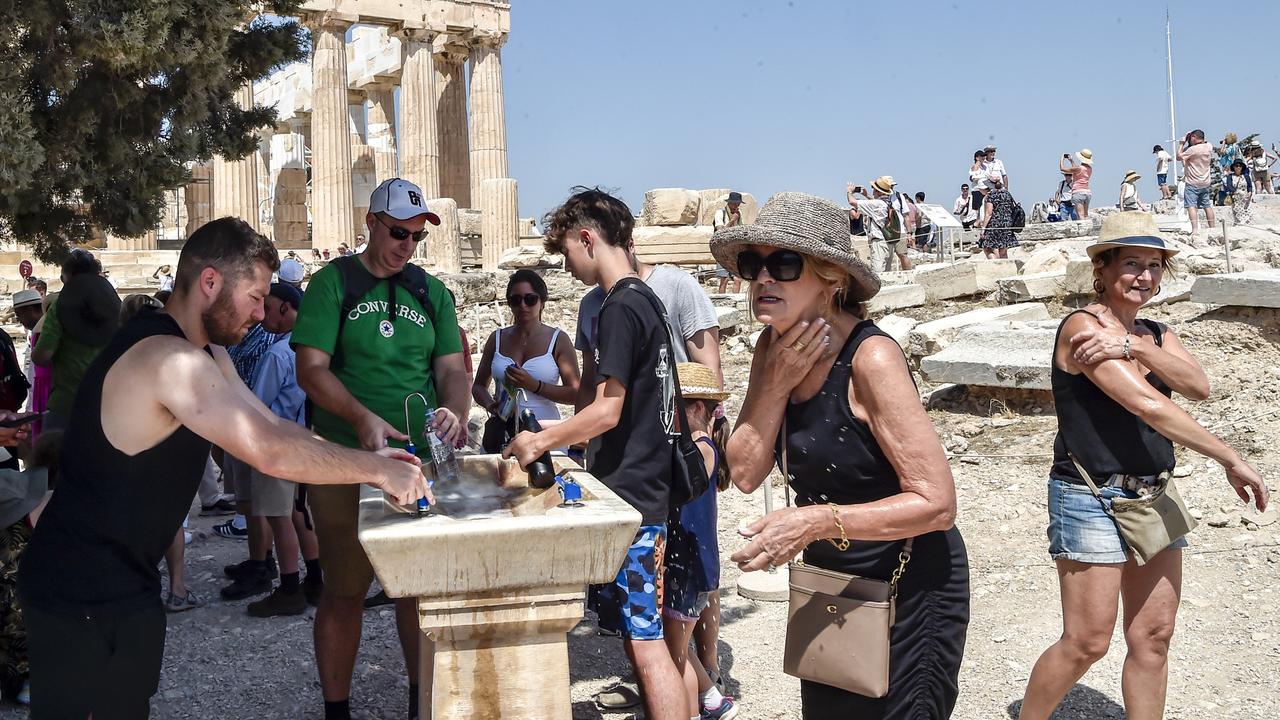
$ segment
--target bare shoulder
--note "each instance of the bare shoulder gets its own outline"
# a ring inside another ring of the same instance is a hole
[[[909,374],[904,354],[898,343],[891,338],[883,335],[874,335],[863,340],[857,349],[852,360],[855,378],[860,376],[881,379],[894,375],[908,376]]]

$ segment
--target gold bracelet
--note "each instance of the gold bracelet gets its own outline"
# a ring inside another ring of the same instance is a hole
[[[850,543],[847,537],[846,531],[838,514],[838,507],[833,503],[828,503],[832,511],[835,524],[839,531],[841,536],[839,541],[828,539],[829,542],[840,551],[846,551],[850,548]]]

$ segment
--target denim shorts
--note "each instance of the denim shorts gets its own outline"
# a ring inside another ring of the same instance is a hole
[[[1199,188],[1188,185],[1184,190],[1184,204],[1189,208],[1198,208],[1209,209],[1211,206],[1211,190],[1209,187]]]
[[[1137,498],[1136,494],[1119,488],[1100,487],[1101,501],[1093,495],[1088,486],[1050,478],[1048,482],[1049,552],[1053,559],[1063,559],[1092,564],[1119,564],[1127,561],[1129,549],[1112,518],[1106,513],[1102,502],[1110,503],[1112,498]],[[1170,546],[1174,548],[1188,547],[1184,537]]]
[[[1086,190],[1082,191],[1073,191],[1071,196],[1073,204],[1082,205],[1087,205],[1091,199],[1091,191]]]
[[[1157,180],[1158,186],[1164,186],[1168,185],[1167,179],[1168,175],[1166,172],[1161,174],[1157,174]]]
[[[666,525],[641,525],[621,567],[613,582],[590,586],[589,605],[597,614],[599,626],[606,630],[620,633],[626,638],[634,640],[659,640],[663,638],[662,622],[664,561],[666,533]]]

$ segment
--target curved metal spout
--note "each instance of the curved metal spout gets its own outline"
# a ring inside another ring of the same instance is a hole
[[[425,396],[418,392],[413,392],[406,396],[403,403],[405,418],[405,431],[411,442],[413,441],[411,424],[409,417],[409,405],[410,399],[416,396],[421,400],[425,408],[430,409]]]

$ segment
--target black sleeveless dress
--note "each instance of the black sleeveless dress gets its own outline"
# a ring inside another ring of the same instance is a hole
[[[916,537],[912,558],[901,579],[891,642],[889,694],[883,698],[870,698],[815,682],[801,681],[803,716],[806,720],[856,718],[860,720],[931,720],[949,717],[957,700],[959,674],[969,618],[969,570],[965,546],[958,529],[949,529]],[[879,500],[902,492],[898,477],[867,424],[854,417],[848,399],[852,360],[861,343],[872,336],[889,337],[868,320],[855,326],[820,391],[808,401],[789,403],[786,412],[788,463],[797,506],[831,502],[841,506]],[[896,567],[903,542],[852,541],[848,550],[841,552],[825,540],[810,544],[803,554],[805,564],[887,581]]]

